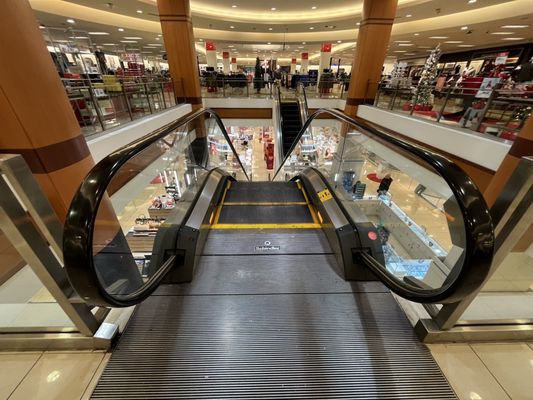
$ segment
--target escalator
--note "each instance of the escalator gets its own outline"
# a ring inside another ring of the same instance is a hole
[[[476,186],[458,167],[441,156],[391,136],[333,110],[317,110],[303,125],[272,182],[251,182],[249,165],[239,158],[240,144],[230,139],[219,117],[211,110],[200,110],[145,136],[103,159],[87,176],[72,201],[64,232],[64,261],[69,278],[82,299],[90,304],[112,307],[138,305],[93,394],[93,399],[182,398],[230,398],[235,399],[290,398],[454,399],[455,395],[425,346],[419,342],[391,292],[415,302],[440,304],[457,302],[482,285],[491,264],[493,249],[493,230],[489,212]],[[395,176],[389,191],[376,192],[377,184],[372,181],[377,173]],[[135,224],[139,213],[148,211],[149,226]],[[355,195],[356,180],[369,188],[364,196]],[[156,196],[162,190],[175,197]],[[121,189],[110,192],[120,181]]]
[[[280,102],[281,126],[283,141],[283,147],[284,155],[287,155],[290,149],[302,127],[302,123],[300,113],[299,104],[295,101],[284,100]]]

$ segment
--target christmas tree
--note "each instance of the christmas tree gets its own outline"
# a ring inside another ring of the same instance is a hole
[[[441,53],[439,44],[430,54],[426,61],[419,81],[413,95],[412,102],[416,108],[416,106],[429,106],[433,105],[432,86],[436,78],[437,64]]]

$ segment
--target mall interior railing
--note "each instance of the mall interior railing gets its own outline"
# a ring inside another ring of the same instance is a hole
[[[87,136],[122,125],[144,116],[156,113],[185,102],[182,82],[169,79],[159,79],[147,77],[127,77],[123,79],[113,75],[109,75],[98,81],[87,79],[62,79],[70,102],[83,133]]]
[[[370,82],[369,88],[377,86],[377,90],[373,106],[390,110],[404,112],[414,116],[432,120],[437,122],[468,129],[478,132],[488,134],[494,137],[506,140],[514,140],[522,128],[533,108],[533,91],[522,85],[514,85],[507,88],[483,89],[477,87],[457,86],[429,86],[431,104],[425,104],[419,99],[420,95],[415,86],[401,85],[392,85],[387,82]]]

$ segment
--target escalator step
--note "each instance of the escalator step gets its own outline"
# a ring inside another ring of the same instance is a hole
[[[252,183],[242,182],[234,182],[226,194],[224,203],[260,203],[283,202],[306,202],[303,194],[295,182],[256,182]]]
[[[307,205],[237,205],[233,206],[223,206],[218,220],[218,224],[291,224],[314,223],[311,213]]]

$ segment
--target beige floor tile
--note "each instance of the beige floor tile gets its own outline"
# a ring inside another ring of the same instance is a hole
[[[509,397],[487,369],[473,350],[467,345],[450,345],[439,344],[435,345],[429,345],[430,351],[458,396],[462,400],[502,400],[509,399]]]
[[[106,353],[103,358],[99,366],[81,398],[81,400],[90,400],[90,397],[96,386],[111,356],[111,353]]]
[[[35,364],[42,354],[40,351],[35,353],[18,353],[0,354],[0,399],[7,399]]]
[[[59,400],[75,400],[80,399],[86,390],[102,360],[105,354],[92,352],[92,353],[46,353],[45,352],[10,398],[10,400],[24,400],[33,399],[46,400],[50,399]]]
[[[524,400],[533,398],[533,351],[526,343],[520,344],[472,344],[471,347],[476,353],[499,383],[514,400]]]

